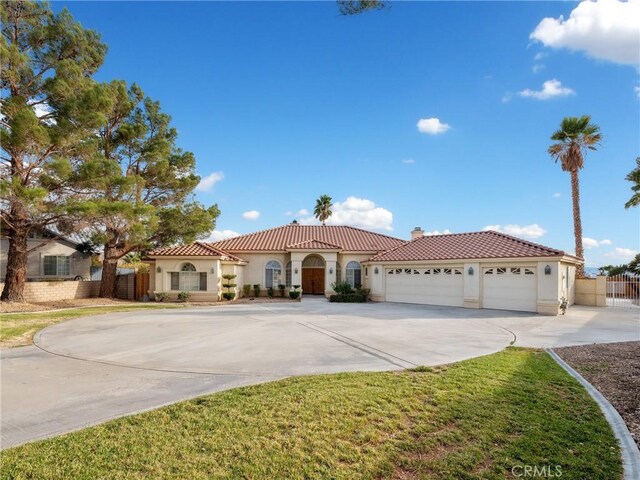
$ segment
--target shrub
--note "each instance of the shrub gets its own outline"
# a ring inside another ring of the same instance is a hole
[[[180,291],[177,296],[178,300],[182,302],[186,302],[189,297],[190,297],[190,293],[185,291]]]
[[[154,292],[155,300],[158,302],[163,302],[169,298],[169,296],[167,292]]]
[[[267,290],[267,294],[269,298],[273,298],[274,295],[274,291],[273,287],[268,287]]]
[[[347,294],[338,294],[329,296],[329,301],[333,303],[367,303],[367,296],[360,293],[351,293]]]
[[[344,281],[342,282],[336,282],[331,284],[331,288],[337,293],[335,294],[350,294],[354,292],[352,288],[348,282]]]
[[[284,298],[285,294],[285,285],[280,284],[278,286],[280,293],[280,297],[283,298]]]
[[[254,295],[255,297],[259,297],[261,292],[260,288],[260,284],[255,284],[253,285]]]
[[[298,298],[299,297],[301,292],[295,290],[291,290],[289,293],[290,298],[294,300]]]
[[[238,276],[234,274],[225,274],[221,277],[227,282],[223,283],[223,287],[227,289],[227,292],[223,293],[222,297],[228,300],[232,300],[235,296],[235,291],[233,292],[229,291],[234,288],[238,285],[234,283],[231,283],[233,279]]]
[[[243,294],[246,298],[247,297],[250,295],[251,289],[251,285],[249,284],[244,284],[243,287]]]

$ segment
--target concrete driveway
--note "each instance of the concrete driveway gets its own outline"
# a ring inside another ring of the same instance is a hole
[[[149,409],[202,394],[294,375],[351,371],[378,371],[448,363],[496,352],[511,344],[535,347],[560,346],[587,343],[639,340],[640,328],[637,313],[619,310],[573,307],[565,317],[549,317],[513,312],[395,304],[331,304],[321,298],[305,298],[302,303],[262,303],[179,310],[160,310],[109,314],[69,321],[44,329],[35,337],[35,346],[2,351],[1,448],[74,430],[120,416]]]

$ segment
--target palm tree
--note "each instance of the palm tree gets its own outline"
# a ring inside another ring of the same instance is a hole
[[[640,157],[636,157],[636,167],[624,178],[628,181],[632,182],[631,190],[634,192],[631,198],[625,204],[625,209],[632,207],[637,207],[640,203]]]
[[[314,209],[314,214],[317,219],[322,222],[322,225],[325,225],[326,220],[332,215],[331,207],[333,206],[331,197],[327,195],[321,195],[316,201],[316,205]]]
[[[551,136],[551,140],[557,141],[548,148],[548,152],[555,160],[560,162],[562,170],[570,173],[571,178],[575,246],[575,255],[582,259],[583,255],[581,213],[580,215],[579,171],[584,165],[584,155],[587,150],[596,150],[596,146],[602,139],[599,126],[591,123],[591,118],[588,114],[580,117],[566,117],[562,120],[560,128]],[[584,265],[579,265],[576,270],[576,275],[579,279],[584,277]]]

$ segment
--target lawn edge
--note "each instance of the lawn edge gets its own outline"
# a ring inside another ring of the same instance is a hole
[[[620,446],[624,473],[623,476],[624,480],[634,480],[640,478],[640,451],[630,433],[626,424],[618,412],[604,396],[600,392],[550,348],[545,348],[545,350],[567,373],[578,381],[587,391],[591,397],[595,400],[610,426]]]

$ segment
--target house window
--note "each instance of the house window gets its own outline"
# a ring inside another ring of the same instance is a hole
[[[281,282],[281,265],[277,260],[272,260],[267,263],[265,269],[265,288],[276,288]]]
[[[346,281],[352,288],[356,288],[361,286],[361,267],[358,262],[352,261],[347,264],[346,269]]]
[[[59,276],[70,276],[70,256],[44,256],[44,275]]]
[[[341,266],[339,262],[336,262],[336,283],[340,283],[342,277]]]
[[[207,291],[207,272],[197,272],[195,266],[189,262],[182,265],[180,272],[171,272],[171,291]]]
[[[286,265],[286,277],[285,282],[286,286],[291,286],[292,282],[292,271],[291,267],[292,265],[290,260]]]

